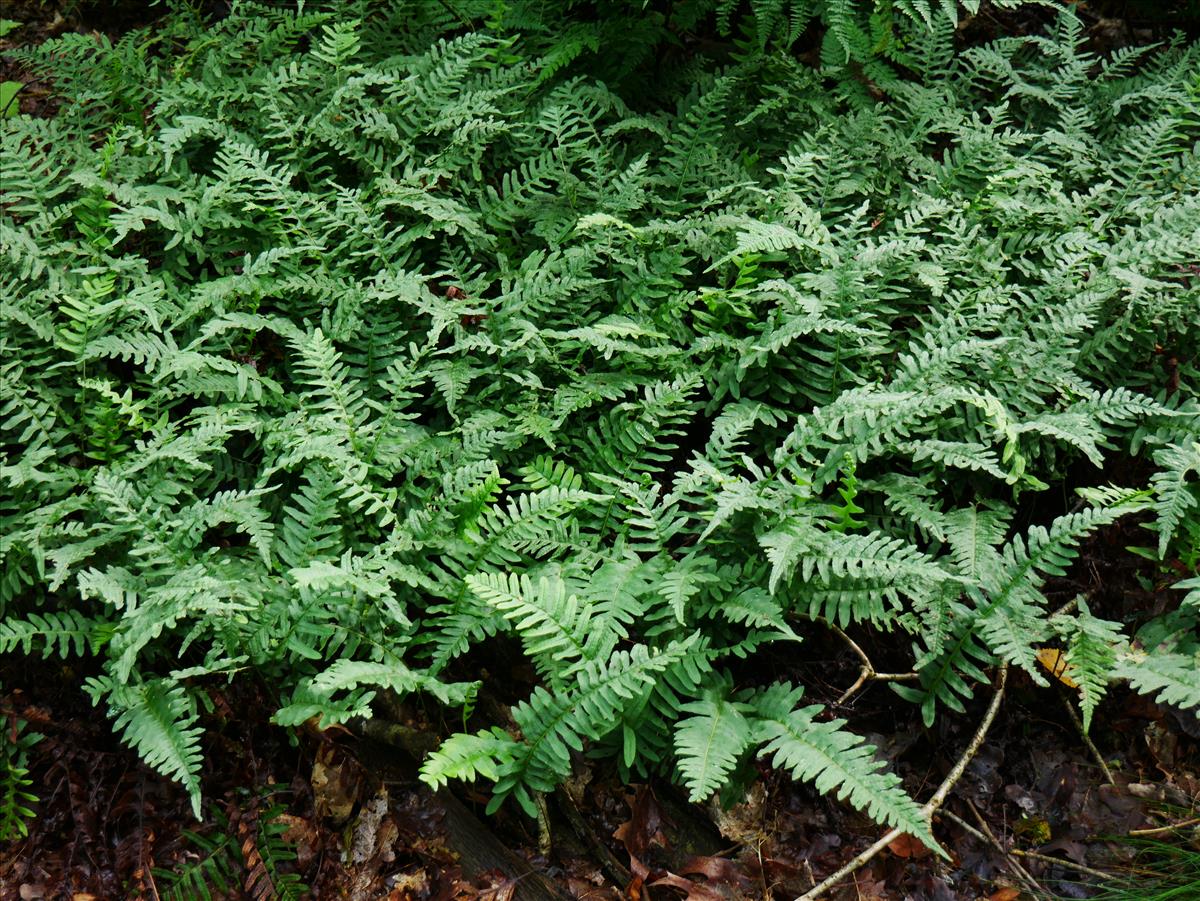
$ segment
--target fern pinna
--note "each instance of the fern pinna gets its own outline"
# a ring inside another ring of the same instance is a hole
[[[696,56],[662,77],[671,102],[637,93],[592,50],[615,37],[602,29],[550,47],[527,5],[471,30],[443,4],[356,3],[292,11],[241,2],[208,32],[181,13],[155,55],[138,35],[98,48],[73,36],[23,55],[30,67],[49,66],[68,104],[56,119],[3,119],[3,267],[0,651],[98,659],[85,689],[150,765],[184,785],[200,810],[207,689],[252,669],[278,688],[280,724],[368,717],[379,692],[415,693],[470,710],[486,684],[463,678],[479,645],[504,634],[531,660],[539,682],[502,722],[480,722],[447,740],[423,765],[426,782],[484,778],[531,813],[583,752],[610,757],[625,777],[675,771],[694,800],[733,795],[753,758],[936,845],[924,815],[872,748],[789,678],[748,679],[740,662],[801,641],[809,621],[893,633],[911,647],[912,679],[896,686],[929,720],[965,706],[999,661],[1042,681],[1036,648],[1061,645],[1077,673],[1088,722],[1113,678],[1180,707],[1199,707],[1195,595],[1135,636],[1086,606],[1050,611],[1041,584],[1064,571],[1087,535],[1135,511],[1155,530],[1153,555],[1195,559],[1199,425],[1194,358],[1161,378],[1162,349],[1200,346],[1196,267],[1200,260],[1200,50],[1184,43],[1097,59],[1069,9],[1047,35],[952,53],[951,22],[932,4],[896,4],[910,30],[881,100],[833,56],[862,57],[862,7],[847,3],[753,4],[767,37],[717,62]],[[1145,486],[1092,489],[1052,521],[1027,525],[1020,506],[1080,462],[1099,465],[1136,452],[1153,468]],[[811,13],[829,23],[828,66],[818,75],[784,50]],[[112,93],[95,73],[137,59],[138,84]]]

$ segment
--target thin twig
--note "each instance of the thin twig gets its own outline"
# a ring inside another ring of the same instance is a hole
[[[968,799],[967,803],[982,833],[988,842],[1010,861],[1014,871],[1023,882],[1040,896],[1049,897],[1050,895],[1024,867],[1014,860],[992,831],[974,804]]]
[[[1126,833],[1130,836],[1141,837],[1159,835],[1186,828],[1200,824],[1200,817],[1195,817],[1178,823],[1157,827],[1133,830]]]
[[[1117,784],[1105,760],[1085,730],[1082,723],[1072,707],[1069,700],[1060,693],[1059,697],[1085,745],[1101,769],[1108,784],[1113,786]]]
[[[990,704],[973,737],[962,755],[931,798],[921,808],[922,815],[927,819],[941,807],[949,793],[962,776],[970,762],[981,746],[998,712],[1007,681],[1008,666],[1006,662],[999,670],[998,681]],[[904,832],[898,828],[893,828],[880,839],[810,891],[799,897],[796,901],[816,901],[829,889],[864,865]]]
[[[153,895],[154,901],[161,901],[153,876],[151,867],[147,867],[144,871],[146,878],[148,879],[150,888]]]
[[[1071,861],[1036,852],[1013,848],[1006,852],[1017,857],[1032,859],[1054,864],[1107,880],[1115,878],[1113,874],[1108,873]],[[952,820],[981,842],[988,842],[987,837],[949,810],[943,809],[938,813]]]
[[[1116,878],[1112,874],[1064,859],[1036,852],[1013,848],[1012,853],[1018,856],[1050,863],[1091,875],[1104,880],[1110,880]]]
[[[866,681],[911,681],[919,678],[919,674],[915,672],[899,673],[881,673],[877,672],[871,660],[858,644],[842,629],[832,622],[821,619],[825,624],[848,645],[861,661],[860,673],[857,679],[838,699],[834,704],[841,705],[861,688]]]
[[[1014,876],[1029,889],[1044,892],[1033,878],[994,837],[990,837],[947,809],[940,810],[938,814],[951,820],[982,844],[988,844],[994,847],[1004,858],[1005,865],[1010,868]]]

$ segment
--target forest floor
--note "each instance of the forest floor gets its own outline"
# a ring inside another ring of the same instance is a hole
[[[579,759],[574,779],[549,799],[543,828],[509,807],[485,817],[486,794],[459,787],[434,793],[416,780],[416,753],[454,729],[433,710],[399,704],[387,713],[391,725],[290,733],[269,723],[276,704],[269,687],[243,679],[214,696],[206,717],[205,822],[193,821],[186,792],[142,765],[80,691],[86,664],[0,657],[0,716],[11,729],[19,717],[44,737],[31,754],[31,791],[39,797],[28,837],[0,848],[0,901],[199,898],[287,898],[293,873],[315,899],[643,899],[684,897],[696,900],[797,898],[877,839],[882,830],[862,814],[764,767],[746,797],[727,809],[696,807],[666,778],[623,785],[612,768]],[[1020,673],[1012,673],[998,719],[934,822],[949,861],[903,836],[845,880],[829,897],[861,901],[985,899],[999,901],[1046,896],[1085,899],[1106,883],[1155,878],[1165,848],[1200,848],[1200,721],[1122,689],[1109,694],[1085,737],[1073,711],[1075,691],[1061,680],[1044,689]],[[809,694],[874,742],[916,798],[928,797],[966,747],[990,697],[983,686],[963,716],[941,716],[930,729],[881,682],[842,698],[861,673],[860,649],[881,671],[905,665],[906,650],[810,623],[801,657],[754,662],[808,686]],[[1050,584],[1049,601],[1055,606],[1083,594],[1096,616],[1136,624],[1178,603],[1162,586],[1180,577],[1124,550],[1146,540],[1137,522],[1123,522],[1092,539],[1069,575]],[[157,7],[114,3],[103,22],[82,20],[79,3],[13,2],[3,12],[24,22],[20,41],[42,40],[66,29],[119,31],[151,20]],[[532,685],[533,672],[498,644],[486,666],[511,695],[483,698],[500,710]],[[18,98],[22,112],[52,116],[57,102],[49,85],[30,83]],[[0,56],[0,81],[21,76]]]

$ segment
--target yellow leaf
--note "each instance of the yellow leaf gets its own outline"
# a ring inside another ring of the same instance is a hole
[[[1043,648],[1036,652],[1037,659],[1049,672],[1063,684],[1071,688],[1078,688],[1078,683],[1068,674],[1072,669],[1064,652],[1054,648]]]

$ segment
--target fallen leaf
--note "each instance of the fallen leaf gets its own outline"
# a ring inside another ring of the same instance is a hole
[[[407,901],[428,895],[429,889],[429,876],[423,868],[413,873],[400,873],[392,877],[392,889],[386,897],[386,901]]]
[[[1006,886],[995,891],[988,897],[988,901],[1016,901],[1020,894],[1019,890],[1015,888]]]
[[[353,838],[350,851],[350,858],[355,863],[365,863],[374,855],[377,847],[381,822],[388,811],[389,800],[386,788],[382,786],[375,796],[364,804],[354,828]]]
[[[1058,681],[1070,688],[1078,688],[1078,683],[1069,674],[1073,669],[1064,652],[1055,648],[1043,648],[1036,652],[1037,659]]]
[[[672,873],[668,873],[650,884],[654,886],[667,886],[681,890],[686,893],[686,901],[726,901],[726,896],[720,892],[703,884],[691,881],[681,876]]]
[[[631,817],[614,831],[613,836],[624,844],[629,854],[633,857],[640,858],[645,857],[650,845],[654,844],[665,848],[667,843],[662,830],[663,816],[652,791],[646,786],[639,786],[630,804]]]
[[[1013,827],[1014,834],[1024,839],[1033,845],[1041,845],[1049,841],[1051,834],[1049,823],[1041,817],[1021,817],[1015,823]]]
[[[929,856],[931,852],[920,840],[909,834],[903,833],[887,845],[889,850],[897,857],[919,859]]]
[[[319,817],[328,817],[336,823],[344,822],[351,814],[358,797],[361,782],[358,771],[358,765],[351,759],[337,753],[331,745],[323,745],[319,750],[311,773],[311,785],[313,790],[315,811]]]
[[[680,869],[681,873],[688,875],[702,874],[709,882],[723,882],[731,884],[735,884],[741,880],[741,874],[736,862],[724,857],[707,856],[693,857]]]

